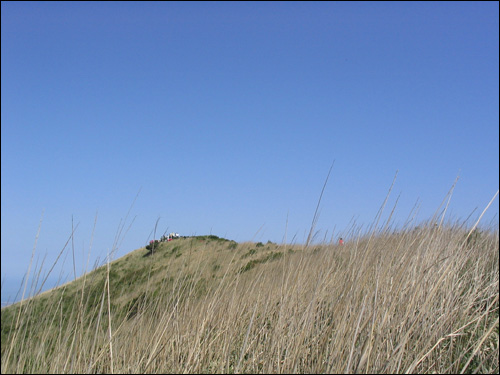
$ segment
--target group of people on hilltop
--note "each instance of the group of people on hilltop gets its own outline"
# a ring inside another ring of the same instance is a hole
[[[166,236],[164,235],[163,234],[160,240],[160,242],[171,241],[173,239],[178,238],[180,237],[178,233],[173,232]]]

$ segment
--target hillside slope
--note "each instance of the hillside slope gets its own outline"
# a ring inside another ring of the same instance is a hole
[[[244,243],[240,244],[213,236],[180,239],[158,245],[153,254],[143,247],[64,286],[26,302],[2,310],[2,372],[97,372],[156,373],[317,372],[368,372],[372,373],[417,372],[498,372],[498,233],[475,231],[472,237],[459,225],[442,228],[426,227],[393,233],[386,232],[352,239],[342,246],[328,244],[309,246]]]
[[[216,280],[221,278],[230,264],[236,267],[236,271],[248,270],[256,264],[266,262],[270,256],[276,258],[281,255],[276,244],[248,243],[239,244],[229,240],[210,235],[176,239],[170,242],[159,242],[153,249],[143,248],[135,250],[116,260],[110,262],[109,267],[105,264],[75,280],[40,294],[28,302],[45,311],[48,306],[57,306],[65,314],[78,301],[89,308],[94,307],[100,303],[103,293],[107,293],[107,281],[109,277],[109,291],[111,298],[111,311],[118,314],[129,312],[129,307],[134,310],[135,302],[149,295],[167,294],[174,281],[189,284],[189,280],[196,278],[196,288],[203,290],[208,279],[213,285]],[[3,310],[4,316],[8,316],[22,304],[18,303]]]

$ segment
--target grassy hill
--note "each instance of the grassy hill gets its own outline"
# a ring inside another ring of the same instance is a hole
[[[458,224],[438,228],[431,225],[394,232],[385,231],[352,239],[343,246],[328,244],[306,246],[235,242],[213,236],[201,236],[160,243],[153,252],[142,247],[72,282],[23,302],[1,309],[1,354],[2,372],[45,373],[62,372],[119,373],[216,373],[261,372],[284,373],[362,372],[374,373],[477,372],[498,373],[499,301],[499,249],[498,232],[468,231]]]

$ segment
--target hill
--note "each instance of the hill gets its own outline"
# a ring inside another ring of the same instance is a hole
[[[371,373],[418,372],[498,372],[499,297],[498,232],[478,231],[469,232],[459,225],[436,227],[430,225],[396,232],[387,231],[353,238],[343,246],[328,244],[306,246],[235,242],[213,236],[200,236],[159,243],[154,250],[138,249],[65,285],[24,302],[2,309],[1,333],[2,372],[46,373],[57,372],[195,373],[280,372],[367,372]]]

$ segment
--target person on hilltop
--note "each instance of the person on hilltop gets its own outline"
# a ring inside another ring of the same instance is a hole
[[[339,245],[344,245],[344,241],[342,237],[340,237],[339,240]]]

